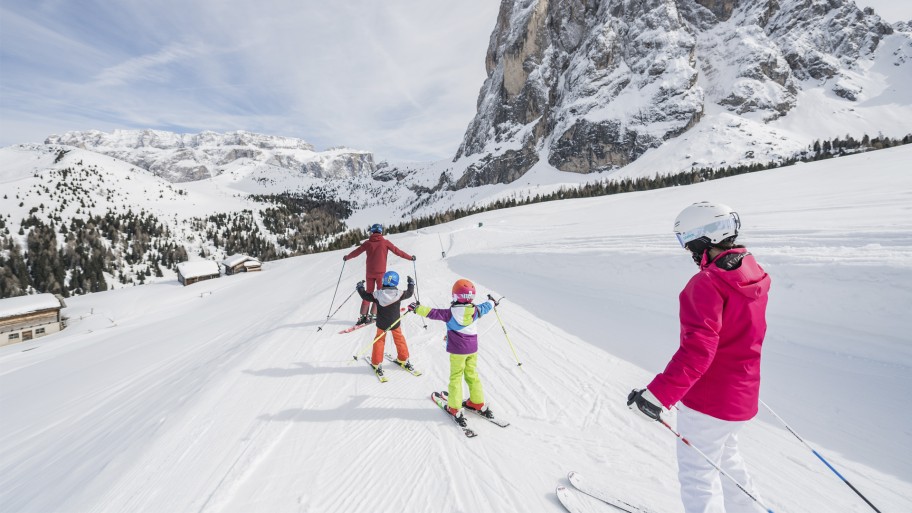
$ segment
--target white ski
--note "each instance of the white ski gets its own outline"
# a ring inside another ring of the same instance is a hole
[[[586,498],[583,493],[563,486],[558,486],[556,490],[556,494],[560,502],[569,513],[617,513],[618,510],[600,501]]]
[[[621,511],[629,513],[653,513],[652,511],[630,504],[617,498],[609,491],[590,484],[579,472],[572,471],[568,473],[568,478],[573,487],[583,493],[601,501]]]

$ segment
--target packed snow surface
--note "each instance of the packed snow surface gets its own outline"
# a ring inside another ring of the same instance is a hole
[[[469,416],[478,437],[468,440],[428,397],[446,386],[448,370],[441,323],[406,316],[404,327],[413,363],[425,373],[417,378],[395,367],[387,368],[389,383],[380,384],[366,364],[352,359],[372,339],[373,328],[337,335],[356,318],[357,301],[349,295],[363,275],[363,257],[342,265],[341,251],[265,263],[263,272],[226,277],[185,287],[171,281],[68,299],[69,328],[59,334],[0,349],[0,512],[453,512],[562,511],[553,492],[571,469],[656,512],[680,513],[673,436],[661,426],[635,418],[624,405],[626,394],[661,370],[678,345],[677,294],[696,269],[671,232],[673,218],[685,206],[700,199],[728,203],[741,213],[744,242],[772,277],[761,397],[883,511],[912,511],[912,397],[912,340],[909,311],[912,295],[912,148],[905,147],[682,187],[494,211],[391,238],[398,246],[418,256],[417,266],[391,255],[390,269],[418,277],[422,303],[445,307],[454,279],[473,279],[481,292],[507,296],[498,309],[522,366],[516,361],[494,314],[480,320],[480,372],[489,406],[512,425],[505,429]],[[870,509],[764,410],[742,432],[743,453],[766,502],[777,512],[866,512]]]

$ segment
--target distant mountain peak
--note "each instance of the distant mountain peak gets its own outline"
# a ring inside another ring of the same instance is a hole
[[[466,172],[455,184],[459,187],[514,181],[542,159],[561,171],[588,173],[622,167],[698,125],[707,113],[721,109],[765,123],[787,116],[796,108],[801,91],[826,90],[851,103],[861,99],[872,76],[860,62],[870,60],[885,38],[895,31],[870,9],[861,10],[850,0],[649,0],[636,3],[628,0],[504,0],[489,45],[486,63],[488,75],[479,95],[476,117],[470,123],[454,161],[464,159]],[[895,64],[904,66],[906,52],[899,52]]]
[[[342,148],[335,148],[321,152],[302,139],[261,134],[240,130],[222,133],[204,131],[197,134],[179,134],[162,130],[144,129],[140,130],[117,130],[106,132],[94,130],[67,132],[61,136],[51,135],[44,143],[73,146],[118,158],[150,171],[172,182],[183,182],[204,179],[218,175],[225,166],[247,158],[251,165],[269,165],[292,170],[320,178],[350,178],[361,175],[370,175],[375,168],[371,152]]]

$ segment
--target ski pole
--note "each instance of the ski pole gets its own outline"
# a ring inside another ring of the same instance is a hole
[[[812,447],[800,436],[774,411],[763,401],[760,399],[760,403],[792,434],[800,441],[837,476],[861,498],[877,513],[881,513],[879,509],[873,505],[870,501],[843,476],[819,453]]]
[[[420,297],[418,291],[418,281],[417,268],[415,260],[411,260],[413,261],[413,268],[415,276],[415,293],[417,302],[420,303]],[[423,329],[427,329],[427,324],[423,317],[422,318]]]
[[[390,331],[396,327],[400,325],[400,320],[406,316],[411,311],[407,310],[403,314],[398,317],[391,325],[391,326],[378,335],[368,344],[363,347],[357,354],[353,356],[353,360],[357,361],[359,357],[363,356],[369,348],[370,348]]]
[[[339,285],[341,281],[342,274],[344,273],[344,268],[347,260],[343,260],[343,264],[337,283],[333,296],[329,310],[326,320],[323,325],[320,326],[317,331],[321,331],[323,326],[328,322],[331,316],[332,309]]]
[[[768,507],[756,497],[752,494],[741,484],[717,465],[704,453],[698,448],[690,443],[688,439],[684,437],[667,423],[664,419],[659,418],[655,419],[662,424],[686,445],[696,451],[721,474],[727,478],[749,497],[759,506],[769,513],[774,513],[773,510]]]
[[[354,294],[357,291],[352,291],[348,297],[344,301],[340,303],[339,307],[334,311],[332,313],[320,327],[319,327],[317,331],[321,331],[323,326],[325,326],[331,318],[333,318],[338,312],[347,302]]]
[[[495,300],[492,295],[488,294],[487,298],[496,304],[493,309],[502,329],[507,341],[510,346],[512,352],[517,362],[517,366],[521,366],[522,364],[518,358],[514,347],[505,328],[504,324],[501,319],[497,310],[496,302],[497,303],[505,298],[501,296],[500,300]]]

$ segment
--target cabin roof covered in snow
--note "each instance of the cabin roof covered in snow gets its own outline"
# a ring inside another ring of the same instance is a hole
[[[38,311],[56,308],[62,308],[62,304],[55,295],[48,293],[31,295],[8,298],[0,300],[0,318],[24,315]]]
[[[243,262],[250,261],[258,263],[260,262],[257,259],[243,254],[236,254],[226,257],[221,263],[229,267],[233,267]]]
[[[212,275],[216,275],[220,274],[220,270],[219,266],[215,261],[207,260],[201,260],[203,261],[183,262],[177,264],[178,272],[185,278],[193,278]]]

